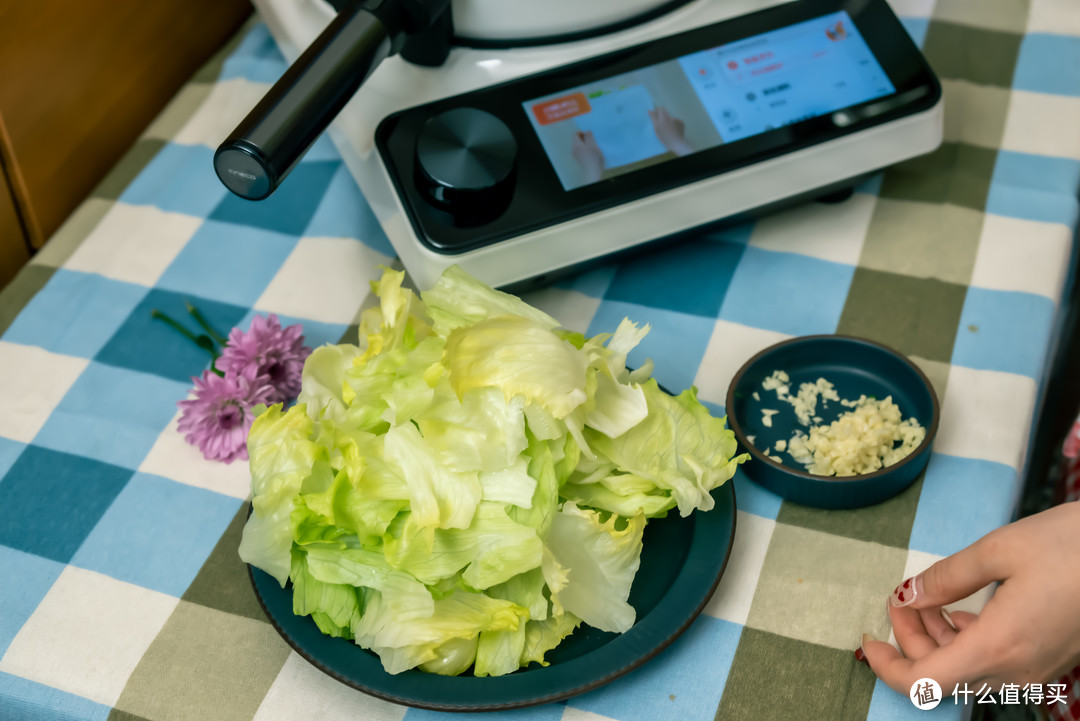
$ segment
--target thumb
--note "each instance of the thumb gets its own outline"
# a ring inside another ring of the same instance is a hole
[[[937,607],[963,599],[993,582],[1004,580],[1005,574],[1000,555],[995,550],[997,545],[992,533],[953,555],[938,561],[921,573],[905,580],[891,593],[890,604],[894,607],[910,607],[917,609]]]

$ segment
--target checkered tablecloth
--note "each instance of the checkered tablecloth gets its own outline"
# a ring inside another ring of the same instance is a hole
[[[897,582],[1012,518],[1064,290],[1069,282],[1080,186],[1080,7],[1075,0],[896,0],[894,6],[944,82],[947,140],[938,152],[884,172],[840,205],[814,204],[603,267],[527,296],[573,329],[594,333],[613,329],[624,315],[654,328],[630,362],[655,359],[658,379],[673,392],[693,385],[718,414],[732,373],[755,351],[790,336],[836,332],[870,337],[908,354],[928,373],[942,401],[941,432],[924,478],[894,500],[858,511],[819,511],[787,503],[737,475],[737,536],[724,580],[702,616],[666,651],[626,677],[563,703],[486,716],[494,721],[687,721],[790,717],[818,720],[923,718],[907,699],[883,686],[852,655],[864,630],[887,639],[886,596]],[[0,297],[0,719],[424,721],[439,715],[372,699],[327,677],[292,652],[260,612],[237,552],[248,490],[247,468],[208,462],[177,433],[177,404],[209,358],[149,314],[155,308],[181,318],[191,300],[221,329],[249,324],[254,314],[276,312],[284,322],[302,322],[309,345],[350,339],[378,265],[394,263],[393,252],[332,145],[322,138],[272,199],[255,205],[230,196],[212,174],[212,150],[285,67],[265,27],[255,22],[186,86],[111,174]],[[933,713],[958,718],[963,711],[947,702]]]

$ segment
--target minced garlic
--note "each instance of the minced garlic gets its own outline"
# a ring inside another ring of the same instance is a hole
[[[915,418],[902,419],[899,408],[890,397],[880,401],[862,395],[851,410],[845,413],[830,424],[811,427],[808,435],[800,430],[787,443],[789,454],[811,474],[826,476],[849,476],[870,473],[892,465],[910,454],[925,439],[925,430]]]
[[[761,384],[764,389],[775,391],[778,399],[791,404],[800,423],[809,427],[809,432],[797,431],[791,439],[777,441],[775,448],[778,452],[786,451],[811,474],[826,476],[846,476],[866,474],[894,464],[914,451],[925,437],[925,430],[915,418],[902,419],[899,408],[889,397],[881,401],[864,395],[854,401],[840,398],[832,383],[821,377],[815,383],[801,383],[796,394],[791,396],[790,379],[786,372],[777,370]],[[823,419],[815,413],[819,399],[825,407],[831,399],[850,409],[829,425],[820,425]],[[772,417],[777,411],[763,409],[763,426],[772,427]]]

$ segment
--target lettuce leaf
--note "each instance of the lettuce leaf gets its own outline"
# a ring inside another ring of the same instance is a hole
[[[583,354],[536,321],[518,316],[503,315],[480,321],[470,326],[457,328],[447,336],[444,361],[448,369],[451,385],[460,398],[474,388],[492,387],[500,389],[507,399],[518,395],[544,408],[556,418],[563,418],[586,401],[586,377],[587,359]]]
[[[636,613],[627,601],[632,583],[640,562],[645,517],[641,513],[629,519],[622,531],[616,528],[617,516],[610,516],[606,522],[601,520],[599,512],[580,508],[568,500],[554,517],[551,530],[546,540],[546,545],[558,567],[566,571],[565,579],[557,590],[552,586],[552,597],[564,610],[580,618],[586,623],[601,630],[622,633],[633,625]]]
[[[658,489],[674,498],[682,516],[687,516],[694,510],[710,510],[715,505],[710,492],[732,477],[738,465],[748,458],[747,454],[735,456],[737,445],[733,433],[725,428],[725,419],[714,418],[697,399],[695,390],[691,388],[674,397],[661,391],[654,379],[642,385],[648,404],[648,416],[643,422],[615,439],[591,430],[586,433],[590,447],[610,460],[618,467],[642,479],[647,479]]]

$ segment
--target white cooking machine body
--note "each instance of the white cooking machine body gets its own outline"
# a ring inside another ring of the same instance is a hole
[[[942,106],[940,88],[930,72],[933,87],[907,93],[912,110],[896,115],[894,102],[877,103],[880,112],[894,111],[887,121],[850,129],[818,142],[800,143],[786,150],[661,187],[565,214],[556,221],[520,225],[493,240],[453,247],[431,242],[419,218],[412,185],[376,140],[390,116],[457,107],[453,99],[497,87],[513,88],[513,81],[569,66],[589,66],[587,60],[739,18],[767,8],[804,4],[763,0],[450,0],[455,42],[439,65],[427,66],[408,60],[386,42],[374,50],[373,70],[359,81],[332,119],[328,132],[404,266],[419,287],[429,287],[446,267],[454,263],[493,286],[514,287],[547,280],[569,269],[709,224],[831,193],[887,166],[934,150],[942,142]],[[284,55],[292,63],[340,14],[324,0],[252,0]],[[547,155],[510,159],[519,192],[526,192],[521,174],[542,172],[554,178]],[[528,112],[522,106],[515,130],[517,149],[536,140],[519,125]],[[483,238],[487,219],[462,223],[465,234]],[[842,109],[830,114],[832,123],[840,129],[858,119]],[[229,186],[223,164],[216,160],[219,177]],[[606,177],[598,186],[619,185]],[[629,175],[657,174],[655,168]],[[564,183],[562,191],[582,193]],[[703,48],[686,47],[687,54]]]

